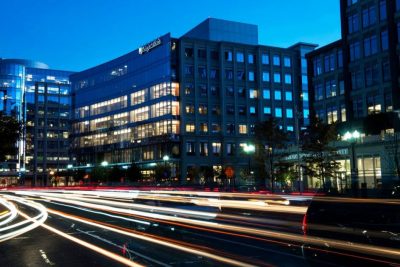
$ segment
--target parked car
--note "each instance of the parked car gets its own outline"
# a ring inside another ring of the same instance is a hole
[[[343,266],[374,266],[396,264],[400,265],[400,257],[396,258],[383,252],[379,254],[369,253],[357,249],[353,244],[360,244],[366,246],[382,247],[392,249],[399,250],[400,246],[400,185],[393,188],[390,194],[383,198],[356,198],[332,196],[320,197],[315,197],[311,202],[303,219],[303,231],[305,236],[314,239],[320,240],[321,244],[316,244],[310,240],[302,246],[302,251],[304,256],[311,266],[324,266],[328,265]],[[339,244],[349,245],[350,250],[329,244],[331,240],[339,241]]]

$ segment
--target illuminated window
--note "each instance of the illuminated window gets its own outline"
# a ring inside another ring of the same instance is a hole
[[[257,90],[253,89],[249,89],[249,97],[250,99],[254,99],[258,97]]]
[[[262,54],[262,64],[266,64],[265,65],[269,64],[269,55],[267,54]]]
[[[199,151],[201,156],[208,156],[208,142],[200,142],[200,151]]]
[[[137,122],[149,119],[149,107],[147,106],[145,107],[144,107],[134,110],[131,111],[131,122]]]
[[[187,104],[185,108],[186,114],[194,114],[194,105],[192,104]]]
[[[200,128],[200,132],[203,133],[207,133],[208,131],[208,123],[204,122],[205,123],[200,123],[199,128]]]
[[[195,131],[195,124],[193,123],[187,123],[186,126],[186,132],[189,133],[194,133]]]
[[[247,134],[247,125],[245,124],[239,124],[239,134]]]
[[[212,123],[212,128],[211,126],[212,130],[212,133],[219,133],[221,130],[221,128],[219,124],[217,123]]]
[[[221,153],[221,143],[217,142],[213,142],[212,145],[212,151],[215,156],[219,156]]]
[[[208,110],[207,105],[203,104],[200,104],[199,107],[199,114],[202,115],[207,115]]]

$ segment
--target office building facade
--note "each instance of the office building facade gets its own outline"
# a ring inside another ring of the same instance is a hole
[[[314,49],[316,45],[300,43],[288,48],[282,48],[258,45],[258,26],[215,19],[207,19],[180,38],[172,38],[169,34],[162,36],[132,52],[111,61],[71,76],[74,98],[73,148],[77,167],[94,166],[106,161],[112,165],[123,165],[134,162],[140,165],[146,176],[154,175],[154,165],[167,164],[170,169],[170,175],[177,178],[183,183],[202,183],[205,173],[212,168],[213,173],[223,173],[228,166],[234,174],[236,183],[247,183],[241,173],[248,167],[248,158],[242,149],[253,140],[254,126],[272,116],[277,119],[281,128],[294,136],[295,130],[307,124],[309,111],[305,54]],[[168,162],[162,159],[168,155]]]
[[[72,72],[49,69],[46,64],[32,61],[15,59],[1,59],[0,64],[0,93],[1,99],[0,110],[7,115],[14,116],[23,126],[21,140],[16,144],[19,152],[15,155],[9,155],[7,162],[2,163],[1,175],[4,183],[11,184],[21,183],[43,185],[48,185],[51,178],[55,177],[64,170],[69,162],[69,150],[70,112],[71,103],[69,76]]]
[[[354,141],[354,149],[349,148],[349,142],[342,142],[337,146],[343,153],[343,167],[348,179],[350,179],[350,166],[352,166],[353,178],[358,176],[359,187],[378,188],[386,183],[390,184],[395,175],[394,156],[394,149],[397,145],[395,141],[399,127],[395,121],[400,107],[399,99],[400,11],[400,0],[341,0],[340,5],[342,38],[330,44],[312,51],[307,55],[310,98],[313,112],[318,117],[327,123],[339,123],[340,132],[343,137],[346,131],[352,132],[357,130],[362,136]],[[381,121],[374,122],[385,129],[380,136],[369,136],[364,122],[373,114],[382,114]]]

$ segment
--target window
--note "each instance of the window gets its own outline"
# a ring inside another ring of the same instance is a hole
[[[210,72],[210,78],[214,80],[219,78],[219,71],[216,69],[211,69]]]
[[[245,72],[242,70],[238,70],[237,73],[237,80],[244,80],[245,78]]]
[[[207,133],[208,131],[208,123],[204,122],[202,123],[200,123],[199,128],[201,133]]]
[[[226,96],[234,96],[234,92],[233,87],[226,87]]]
[[[233,71],[230,69],[226,69],[225,72],[225,78],[228,80],[232,80],[233,78]]]
[[[250,64],[254,64],[254,55],[252,54],[248,54],[248,63]]]
[[[386,30],[384,31],[382,31],[381,34],[381,45],[382,51],[387,50],[388,48],[388,31]]]
[[[199,106],[198,110],[200,115],[207,115],[208,109],[206,104],[199,104]]]
[[[346,110],[345,105],[341,105],[341,121],[344,122],[346,121]]]
[[[282,117],[282,108],[275,108],[275,117],[280,118]]]
[[[251,116],[252,115],[256,115],[256,107],[254,106],[250,106],[249,111]]]
[[[364,56],[369,56],[377,53],[378,51],[378,47],[376,34],[372,36],[368,37],[364,39]]]
[[[286,91],[285,93],[285,97],[286,101],[292,101],[292,92],[290,91]]]
[[[242,97],[245,98],[246,96],[246,92],[245,88],[241,87],[239,87],[237,91],[238,97]]]
[[[186,151],[187,155],[194,155],[195,153],[195,143],[193,142],[186,142]]]
[[[254,71],[249,71],[249,72],[248,76],[249,74],[248,79],[250,81],[254,81],[255,77],[254,79]]]
[[[204,49],[198,49],[198,58],[204,58],[205,60],[206,56],[206,50]]]
[[[341,49],[339,49],[337,53],[337,62],[338,68],[342,68],[343,66],[343,53]]]
[[[379,4],[380,20],[382,21],[386,19],[387,18],[386,5],[386,0],[381,0],[379,3]]]
[[[240,63],[243,63],[244,61],[244,56],[243,52],[237,52],[236,55],[236,61]]]
[[[212,133],[219,133],[221,130],[221,128],[219,124],[217,123],[212,123],[211,127],[212,125]]]
[[[264,114],[271,114],[271,107],[264,107]]]
[[[193,56],[193,48],[185,48],[185,57],[188,58],[192,58]]]
[[[400,10],[400,0],[396,0],[396,11]]]
[[[262,54],[262,64],[266,65],[269,64],[269,55],[267,54]]]
[[[383,81],[389,81],[391,80],[390,69],[389,61],[388,60],[384,60],[386,61],[382,62],[382,71]]]
[[[363,9],[362,13],[363,21],[363,28],[366,28],[373,25],[377,22],[377,16],[376,7],[374,6],[370,6],[370,7]]]
[[[205,79],[207,78],[207,72],[205,67],[203,66],[199,66],[198,69],[198,74],[200,78]]]
[[[325,82],[325,88],[326,94],[326,98],[333,97],[337,95],[336,81],[334,80],[329,80]]]
[[[273,58],[273,65],[276,66],[280,66],[280,56],[278,55],[274,55]]]
[[[246,107],[244,106],[238,106],[238,114],[241,115],[246,115]]]
[[[362,75],[361,71],[357,70],[358,71],[351,72],[352,80],[352,88],[353,90],[362,88],[363,84],[362,79]]]
[[[263,71],[262,74],[262,78],[263,82],[270,82],[270,73],[265,71]]]
[[[359,31],[359,17],[357,13],[353,15],[350,15],[348,18],[348,24],[349,32],[350,34],[355,32]]]
[[[208,142],[200,142],[200,151],[199,151],[201,156],[208,156]]]
[[[185,89],[185,95],[190,95],[192,94],[194,90],[193,89],[193,85],[191,84],[186,84]]]
[[[254,99],[258,97],[257,90],[253,89],[249,89],[249,97],[250,99]]]
[[[345,81],[341,80],[339,82],[339,91],[340,95],[343,95],[345,92],[344,82]]]
[[[354,61],[360,58],[361,55],[360,50],[360,44],[359,42],[355,42],[350,44],[350,61]]]
[[[220,109],[218,105],[213,105],[212,110],[212,114],[214,115],[218,115],[219,116],[221,114]]]
[[[291,132],[295,131],[294,130],[293,126],[289,125],[287,127],[287,131]]]
[[[287,109],[286,110],[286,118],[293,118],[293,109],[289,108]]]
[[[292,78],[291,74],[285,74],[285,84],[292,84]]]
[[[229,134],[234,134],[235,132],[235,124],[231,123],[227,123],[226,126],[226,133]]]
[[[263,89],[263,98],[266,99],[270,99],[271,97],[270,90],[268,89]]]
[[[201,85],[199,86],[200,96],[205,97],[207,96],[207,86],[203,84],[204,85]]]
[[[215,156],[219,156],[221,153],[221,143],[217,142],[213,142],[212,145],[212,151]]]
[[[303,99],[303,101],[309,101],[309,96],[308,92],[303,92],[301,95],[301,96]]]
[[[229,115],[234,115],[235,113],[234,105],[232,104],[227,104],[226,107],[226,113]]]
[[[375,64],[371,66],[366,66],[364,72],[365,70],[365,86],[367,87],[378,84],[379,82],[379,68],[377,64]]]
[[[284,58],[284,67],[291,67],[291,58],[286,56]]]
[[[323,86],[322,84],[316,84],[314,88],[314,92],[315,98],[316,101],[321,100],[323,100],[324,97]]]
[[[186,132],[189,133],[194,133],[195,131],[195,124],[193,123],[187,123],[186,126]]]
[[[362,99],[361,97],[357,97],[353,99],[353,110],[354,118],[358,118],[363,117],[363,104]]]
[[[210,86],[210,91],[213,96],[215,96],[219,95],[219,88],[217,86],[213,85]]]
[[[321,58],[317,57],[319,58],[314,59],[314,75],[317,76],[321,74],[322,72],[322,63]]]
[[[190,76],[193,75],[193,66],[186,65],[185,68],[185,74],[186,76]]]
[[[225,51],[225,60],[228,61],[232,61],[232,51]]]
[[[281,91],[275,90],[274,93],[274,100],[281,100],[282,99],[281,95]]]
[[[277,72],[275,72],[274,75],[274,82],[277,83],[281,83],[281,74]]]
[[[377,95],[373,95],[375,96],[368,96],[367,99],[367,108],[368,114],[373,114],[380,113],[381,111],[381,105],[379,99]]]
[[[239,124],[239,134],[247,134],[247,125],[245,124]]]
[[[226,151],[227,155],[231,156],[234,155],[235,151],[235,144],[233,143],[227,143],[226,146]]]
[[[335,123],[338,119],[338,112],[336,107],[329,107],[327,110],[327,123],[330,124]]]
[[[194,114],[194,105],[192,104],[187,104],[185,108],[186,114]]]

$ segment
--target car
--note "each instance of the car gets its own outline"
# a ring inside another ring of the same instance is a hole
[[[328,265],[343,266],[373,266],[394,264],[400,267],[400,257],[396,258],[383,251],[379,253],[366,252],[369,247],[380,248],[385,248],[398,250],[400,247],[400,186],[395,186],[390,194],[383,198],[354,198],[346,196],[315,196],[310,203],[302,223],[303,234],[305,235],[305,242],[302,247],[303,255],[311,266],[324,266]]]

